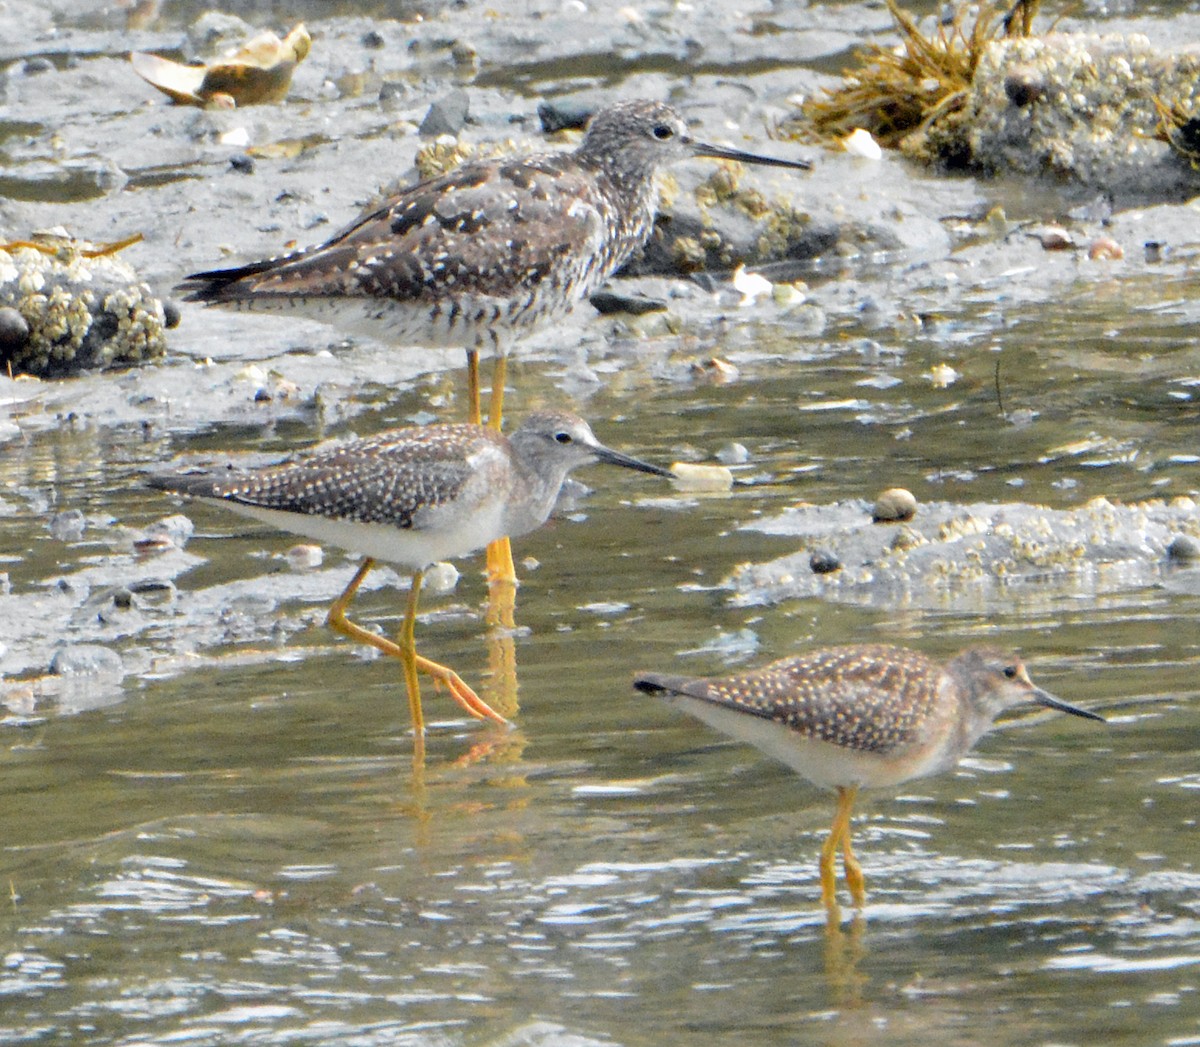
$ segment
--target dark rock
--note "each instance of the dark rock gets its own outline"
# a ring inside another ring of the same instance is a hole
[[[23,348],[28,341],[30,333],[29,325],[18,310],[10,306],[0,307],[0,348],[11,351]]]
[[[607,291],[600,291],[590,296],[589,300],[595,309],[603,315],[625,313],[633,315],[642,315],[647,313],[667,310],[667,302],[638,295],[629,296]]]
[[[593,111],[591,107],[559,102],[543,102],[538,105],[537,112],[544,132],[549,134],[566,129],[583,129],[589,121]]]
[[[436,101],[431,105],[419,128],[420,135],[434,137],[444,134],[458,135],[466,124],[469,112],[469,97],[464,90],[454,90]]]

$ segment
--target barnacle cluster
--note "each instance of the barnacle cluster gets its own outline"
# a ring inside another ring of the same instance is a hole
[[[0,344],[0,368],[14,374],[23,373],[43,377],[57,377],[89,369],[131,366],[163,357],[166,347],[162,305],[129,265],[114,257],[112,252],[57,232],[16,243],[0,244],[0,307],[17,310],[27,327],[20,338]]]

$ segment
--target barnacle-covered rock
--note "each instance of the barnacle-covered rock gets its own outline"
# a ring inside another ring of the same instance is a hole
[[[1200,52],[1166,52],[1141,36],[1054,33],[1043,37],[1015,38],[993,41],[983,49],[963,107],[904,139],[901,147],[907,154],[934,160],[969,157],[969,166],[989,171],[1014,171],[1139,195],[1186,192],[1200,187],[1200,176],[1159,131],[1162,111],[1193,113],[1200,108]]]
[[[0,244],[0,309],[14,309],[28,329],[23,338],[9,338],[0,344],[0,370],[44,377],[59,377],[88,370],[131,366],[163,357],[166,347],[162,306],[130,266],[113,255],[122,245],[94,245],[58,231],[36,234],[32,240]]]

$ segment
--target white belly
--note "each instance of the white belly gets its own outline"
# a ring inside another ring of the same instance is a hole
[[[504,534],[501,502],[490,500],[461,520],[441,514],[430,526],[403,529],[388,525],[334,519],[253,506],[218,498],[203,498],[205,502],[218,505],[288,532],[372,558],[418,570],[438,561],[467,554],[483,547]]]

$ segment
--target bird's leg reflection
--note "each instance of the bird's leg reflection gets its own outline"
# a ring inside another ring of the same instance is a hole
[[[861,911],[856,911],[846,929],[842,927],[840,908],[835,901],[832,907],[827,906],[824,949],[823,953],[825,976],[832,992],[834,1005],[840,1008],[858,1007],[863,1003],[863,989],[867,981],[867,976],[860,973],[857,968],[866,951],[863,941],[865,932],[865,919]]]
[[[519,709],[515,640],[515,581],[494,580],[489,583],[488,605],[485,613],[488,668],[482,688],[490,703],[508,717],[514,716]]]

